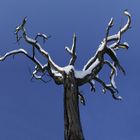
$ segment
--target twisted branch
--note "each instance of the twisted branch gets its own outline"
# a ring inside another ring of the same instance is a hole
[[[15,32],[16,38],[17,43],[19,44],[20,40],[23,39],[28,44],[32,46],[32,56],[30,56],[26,50],[22,49],[14,50],[7,53],[4,56],[0,57],[0,61],[4,61],[7,57],[12,56],[14,56],[18,54],[23,54],[28,58],[34,63],[36,64],[35,69],[32,73],[33,78],[35,78],[43,81],[43,76],[47,74],[47,72],[50,77],[52,77],[56,84],[64,84],[64,77],[72,71],[74,71],[74,75],[75,77],[76,83],[80,86],[84,84],[89,83],[91,87],[91,91],[96,90],[94,80],[98,82],[103,86],[103,90],[105,91],[107,90],[111,92],[113,98],[120,101],[121,97],[117,95],[118,91],[115,82],[115,76],[117,76],[117,68],[123,72],[125,75],[125,71],[124,69],[121,65],[117,57],[116,52],[118,50],[122,48],[124,49],[128,49],[129,47],[128,43],[124,42],[125,43],[121,43],[121,38],[124,33],[130,28],[131,20],[131,16],[127,10],[125,10],[124,13],[128,18],[127,22],[117,33],[113,35],[109,35],[110,31],[110,30],[113,26],[114,21],[112,17],[107,27],[105,37],[99,46],[95,54],[88,61],[84,66],[82,71],[76,71],[74,67],[75,62],[77,58],[76,51],[76,37],[75,33],[73,36],[73,40],[71,48],[67,47],[65,47],[66,51],[71,55],[71,58],[68,66],[62,67],[58,66],[52,59],[47,51],[43,49],[41,45],[38,43],[38,39],[40,36],[45,44],[46,39],[47,41],[51,36],[46,35],[42,33],[38,33],[35,38],[35,39],[30,38],[27,34],[25,27],[27,21],[27,17],[24,18],[21,24],[17,27]],[[99,78],[98,79],[98,75],[101,70],[106,63],[111,69],[110,80],[110,84],[106,84],[104,81]],[[36,57],[36,51],[37,51],[46,58],[47,62],[45,65],[42,65],[38,59]],[[78,95],[83,105],[85,101],[83,96],[80,94]],[[111,57],[111,61],[105,60],[104,59],[105,54],[106,54]],[[21,32],[21,36],[19,36],[19,32]],[[114,42],[110,45],[109,42]],[[41,72],[41,75],[38,75],[39,72]]]
[[[11,56],[14,56],[18,54],[22,54],[26,56],[28,58],[34,63],[36,64],[36,66],[35,70],[32,74],[33,77],[39,80],[42,80],[43,82],[47,82],[49,81],[44,81],[42,78],[43,75],[44,77],[45,72],[47,71],[52,78],[54,79],[55,83],[60,84],[62,84],[63,81],[61,76],[61,79],[59,75],[59,77],[54,74],[51,69],[49,65],[48,64],[42,65],[38,59],[34,57],[32,57],[23,49],[18,49],[16,50],[15,50],[8,52],[3,56],[0,57],[0,61],[4,61],[6,59]],[[39,71],[42,73],[44,74],[41,76],[38,76],[37,73]]]
[[[110,92],[112,96],[115,100],[122,100],[122,97],[121,96],[117,96],[117,94],[115,93],[119,92],[115,89],[114,88],[113,86],[109,84],[108,86],[103,80],[102,80],[97,77],[93,78],[103,86],[103,92],[106,92],[106,90],[110,91]]]
[[[120,33],[121,35],[127,31],[130,27],[131,23],[131,17],[130,13],[126,10],[124,12],[124,16],[125,14],[128,18],[127,22],[124,26],[123,29],[122,27],[118,33],[107,37],[107,41],[110,42],[110,41],[114,41],[118,40],[119,36]]]
[[[27,33],[25,27],[25,25],[27,20],[28,19],[24,18],[22,24],[17,27],[16,30],[16,32],[17,36],[20,30],[22,32],[22,36],[26,42],[27,43],[31,45],[32,45],[34,51],[34,49],[37,49],[46,59],[47,57],[48,62],[51,66],[52,67],[57,71],[61,73],[63,73],[63,69],[54,63],[54,62],[51,58],[47,51],[45,51],[37,41],[38,40],[35,40],[31,38],[28,36],[27,37]],[[41,36],[43,36],[42,34]],[[33,55],[34,57],[34,54]]]
[[[88,62],[85,65],[82,72],[76,72],[77,81],[79,81],[78,82],[80,86],[88,82],[91,86],[92,91],[93,90],[95,86],[91,81],[94,80],[99,81],[97,82],[101,83],[105,90],[107,89],[108,90],[112,93],[112,97],[117,100],[121,98],[120,97],[116,97],[116,94],[114,93],[118,92],[114,79],[117,74],[117,68],[123,72],[123,74],[125,74],[125,70],[124,69],[121,65],[116,55],[116,53],[115,51],[121,48],[128,49],[129,47],[128,43],[124,42],[125,43],[120,43],[121,41],[122,34],[126,32],[130,27],[131,21],[131,16],[128,11],[125,10],[124,13],[128,18],[127,22],[124,27],[120,28],[120,29],[117,34],[109,36],[109,32],[110,30],[113,26],[113,17],[108,24],[106,31],[106,35],[105,37],[99,46],[94,56],[90,58]],[[104,83],[101,79],[97,78],[97,76],[105,63],[106,64],[111,68],[110,80],[110,84],[108,85]],[[114,62],[110,62],[106,60],[104,60],[104,56],[105,54],[109,55],[111,59]],[[108,45],[109,41],[110,43],[111,41],[115,41],[115,43]],[[77,73],[81,73],[79,74],[77,74]]]
[[[41,33],[37,33],[37,34],[35,38],[36,41],[38,38],[39,37],[43,38],[43,43],[45,43],[45,41],[49,39],[51,36],[52,35],[47,36],[46,34]]]

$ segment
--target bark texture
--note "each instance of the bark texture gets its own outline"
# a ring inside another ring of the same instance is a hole
[[[74,76],[74,74],[75,73],[71,72],[69,74],[65,76],[64,89],[64,125],[65,129],[64,130],[64,134],[65,140],[84,140],[84,138],[83,134],[80,120],[79,105],[78,95],[79,91],[78,90],[78,86],[76,82],[76,80]]]

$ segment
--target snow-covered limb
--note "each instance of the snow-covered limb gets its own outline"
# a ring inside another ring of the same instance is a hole
[[[95,92],[96,90],[95,86],[95,82],[96,81],[92,80],[87,83],[89,83],[91,87],[90,90]]]
[[[76,37],[75,32],[73,36],[73,41],[71,49],[68,47],[67,46],[65,47],[66,51],[70,54],[72,58],[70,60],[69,65],[74,65],[77,57],[76,52]]]
[[[111,69],[110,81],[112,86],[113,86],[114,89],[117,89],[115,82],[115,76],[117,76],[117,70],[114,63],[112,65],[109,61],[105,60],[104,63],[108,65]]]
[[[47,69],[47,71],[49,75],[53,78],[54,82],[59,85],[63,84],[63,79],[64,81],[62,74],[52,68],[48,62]]]
[[[104,43],[104,49],[107,45],[107,37],[108,39],[110,29],[113,27],[113,22],[114,22],[113,18],[111,18],[109,23],[108,24],[106,31],[106,35],[104,41],[105,45]]]
[[[17,26],[15,31],[16,39],[16,40],[19,45],[19,42],[22,38],[22,36],[19,37],[19,31],[22,30],[25,25],[27,21],[27,17],[25,17],[22,22],[21,25]]]
[[[115,43],[110,45],[109,48],[111,48],[115,51],[121,49],[121,48],[124,49],[128,49],[129,48],[129,44],[126,42],[117,44]]]
[[[113,17],[108,24],[106,31],[106,35],[105,37],[99,46],[99,47],[96,52],[95,55],[92,56],[84,66],[83,69],[83,71],[76,71],[75,69],[75,76],[77,79],[80,86],[84,84],[89,83],[93,88],[93,86],[91,83],[92,80],[95,80],[102,84],[104,88],[104,91],[108,90],[111,92],[114,99],[120,99],[120,97],[116,97],[116,94],[114,93],[118,92],[115,82],[115,77],[117,74],[117,68],[123,72],[125,75],[125,71],[124,69],[121,65],[118,59],[115,51],[121,48],[129,49],[127,48],[129,47],[128,43],[121,43],[121,38],[123,33],[127,31],[130,27],[131,21],[131,16],[128,11],[124,11],[124,13],[128,18],[127,22],[125,26],[119,30],[117,34],[110,36],[109,37],[109,32],[110,30],[113,26]],[[107,85],[101,80],[97,78],[97,76],[105,63],[106,64],[111,68],[110,80],[110,84],[108,85]],[[104,60],[104,56],[105,54],[109,55],[113,62],[111,62]],[[107,44],[111,41],[116,41],[111,44]]]
[[[34,78],[38,80],[41,80],[42,82],[47,83],[51,81],[51,79],[47,80],[47,81],[42,78],[45,76],[45,73],[41,74],[43,75],[38,75],[36,70],[34,71],[33,71],[31,80]]]
[[[55,64],[53,60],[51,58],[47,51],[45,51],[37,41],[37,40],[30,38],[27,34],[25,27],[26,22],[26,18],[24,19],[23,20],[22,24],[18,26],[16,30],[16,34],[18,35],[18,32],[21,31],[22,32],[22,36],[26,42],[27,43],[31,45],[32,45],[34,51],[34,49],[37,49],[46,59],[47,57],[48,62],[51,66],[52,67],[57,71],[61,72],[59,73],[63,73],[63,72],[62,68]],[[34,57],[34,52],[33,55]]]
[[[27,53],[28,52],[23,49],[17,49],[19,50],[14,50],[6,53],[4,56],[0,57],[0,61],[3,61],[7,58],[11,56],[14,56],[18,54],[23,54],[32,61],[36,64],[37,68],[32,74],[34,78],[35,77],[37,79],[42,79],[42,77],[41,76],[37,76],[36,74],[38,71],[39,68],[42,72],[43,70],[44,72],[45,68],[36,58],[33,58]]]
[[[48,36],[45,34],[41,33],[37,33],[36,38],[35,36],[36,43],[38,38],[39,37],[43,38],[43,43],[45,43],[45,41],[49,39],[51,36],[50,35]],[[33,58],[35,55],[35,47],[33,47]]]
[[[7,58],[11,56],[14,56],[18,54],[23,54],[27,57],[32,61],[41,69],[43,68],[42,64],[35,58],[32,58],[27,52],[26,50],[25,52],[25,50],[21,48],[21,49],[14,50],[6,53],[5,55],[0,57],[0,61],[3,61]]]
[[[109,90],[112,96],[115,100],[121,100],[122,99],[121,96],[117,96],[117,94],[118,90],[113,87],[113,86],[109,84],[108,86],[104,81],[97,77],[93,78],[102,85],[104,90],[105,90],[106,93],[106,90]],[[104,91],[103,90],[103,92],[104,92]]]
[[[83,70],[83,71],[87,71],[87,70],[92,68],[90,67],[94,68],[96,66],[94,65],[98,63],[98,62],[102,63],[104,58],[103,57],[103,56],[105,52],[105,44],[106,44],[104,40],[102,43],[101,41],[101,45],[100,43],[99,47],[96,52],[94,56],[90,58],[86,64],[84,65]]]
[[[36,37],[35,38],[36,41],[38,38],[39,37],[43,38],[43,43],[45,43],[45,41],[49,39],[51,36],[52,35],[48,35],[48,36],[45,34],[41,33],[37,33]]]
[[[125,71],[123,67],[121,66],[119,61],[114,50],[112,48],[108,48],[107,47],[106,52],[110,57],[113,61],[114,63],[123,73],[125,76]]]
[[[128,18],[127,22],[124,26],[123,29],[122,27],[118,33],[110,36],[108,36],[107,41],[114,41],[118,40],[119,36],[119,32],[122,34],[121,35],[127,31],[130,27],[131,21],[131,17],[130,13],[126,10],[125,9],[124,13]]]
[[[37,79],[42,79],[43,75],[48,73],[50,77],[52,77],[56,84],[64,84],[65,78],[66,77],[71,77],[70,73],[72,72],[77,85],[80,86],[84,84],[89,83],[91,87],[91,91],[94,90],[95,92],[95,83],[92,81],[98,81],[103,87],[104,91],[106,91],[107,90],[111,92],[113,98],[118,100],[121,99],[120,97],[115,94],[118,92],[115,82],[115,77],[117,74],[117,68],[120,69],[125,75],[125,72],[122,66],[121,66],[115,51],[121,48],[128,49],[129,47],[128,43],[124,42],[125,43],[121,43],[121,38],[123,33],[127,31],[130,27],[131,21],[131,16],[128,11],[124,11],[124,13],[128,18],[126,25],[123,26],[117,33],[113,35],[109,35],[110,31],[110,30],[113,26],[114,22],[113,17],[109,22],[106,31],[105,38],[103,39],[96,52],[86,63],[81,71],[74,68],[74,65],[77,57],[76,54],[76,37],[75,33],[73,36],[73,40],[71,48],[67,47],[65,47],[66,51],[71,55],[71,58],[68,65],[63,67],[58,66],[52,59],[47,51],[43,49],[38,40],[39,37],[43,38],[44,41],[51,37],[41,33],[38,33],[34,39],[28,36],[26,31],[25,26],[27,22],[27,18],[24,18],[21,24],[17,27],[15,32],[16,36],[16,39],[18,43],[22,39],[33,48],[32,52],[32,56],[30,55],[23,49],[14,50],[5,54],[4,56],[0,57],[0,61],[4,60],[8,57],[12,55],[20,54],[21,53],[28,57],[30,60],[34,62],[36,66],[34,71],[32,74],[33,77]],[[97,77],[104,65],[105,64],[107,64],[111,69],[110,79],[110,83],[108,84],[107,84],[103,81]],[[36,57],[36,51],[37,51],[43,56],[46,58],[46,64],[44,65],[41,64]],[[104,60],[104,57],[106,54],[110,56],[111,60],[111,61]],[[19,32],[21,32],[21,36],[19,36]],[[41,75],[38,75],[39,72],[41,72]]]
[[[83,70],[84,71],[91,67],[91,66],[95,64],[93,63],[96,63],[97,59],[101,62],[99,63],[102,63],[104,58],[103,57],[103,56],[105,53],[107,46],[107,40],[109,33],[110,29],[113,25],[113,19],[112,17],[108,24],[106,31],[106,36],[103,40],[99,46],[99,47],[96,52],[94,56],[88,60],[88,62],[84,65]]]
[[[51,81],[51,79],[47,80],[47,81],[42,78],[45,76],[49,76],[50,77],[47,73],[46,75],[47,69],[48,66],[45,64],[41,70],[36,64],[35,69],[32,73],[31,72],[32,76],[31,80],[33,80],[33,78],[38,79],[36,80],[41,80],[42,82],[47,83]],[[38,73],[41,73],[39,76]]]
[[[39,71],[43,74],[47,71],[52,78],[53,78],[56,83],[62,84],[62,76],[60,81],[59,76],[54,75],[52,71],[51,72],[51,68],[49,68],[48,64],[42,65],[35,56],[34,58],[28,54],[28,52],[23,49],[18,49],[16,50],[15,50],[8,52],[3,56],[0,57],[0,61],[3,61],[7,59],[8,57],[13,56],[20,54],[22,54],[26,56],[28,58],[36,65],[36,69],[35,70],[32,74],[33,77],[37,79],[39,79],[43,81],[42,78],[42,76],[38,76],[37,73]],[[44,82],[46,82],[45,80]]]
[[[111,18],[110,22],[108,24],[106,31],[106,36],[103,40],[99,46],[99,47],[94,56],[91,58],[89,60],[85,65],[83,69],[84,70],[88,69],[96,60],[96,59],[100,57],[101,59],[104,54],[105,52],[106,51],[106,53],[113,52],[109,50],[111,49],[107,49],[107,52],[106,49],[104,48],[113,48],[115,50],[119,48],[128,48],[128,45],[123,43],[124,44],[120,44],[120,40],[123,33],[127,31],[130,27],[131,21],[131,16],[128,11],[124,11],[124,13],[128,18],[128,20],[125,26],[119,30],[117,34],[109,36],[109,32],[111,27],[113,27],[113,18]],[[108,46],[107,45],[108,41],[109,42],[112,41],[118,41]],[[121,68],[123,72],[124,72],[123,68],[120,67],[120,70]]]

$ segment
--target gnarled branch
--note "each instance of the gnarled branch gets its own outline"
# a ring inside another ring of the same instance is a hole
[[[37,33],[37,34],[35,38],[36,41],[38,38],[39,37],[43,38],[43,43],[45,43],[45,41],[49,39],[51,36],[52,35],[47,36],[46,34],[41,33]]]
[[[11,56],[14,56],[18,54],[23,54],[28,58],[34,63],[36,64],[36,68],[34,72],[32,73],[33,77],[36,77],[34,78],[39,79],[45,82],[47,81],[42,80],[42,77],[37,75],[36,75],[38,71],[42,72],[44,74],[46,70],[48,72],[50,76],[54,79],[55,83],[60,84],[62,84],[62,80],[63,82],[62,77],[62,75],[60,79],[60,76],[55,75],[52,71],[49,65],[47,64],[43,65],[40,63],[41,62],[36,59],[38,58],[32,57],[27,53],[28,52],[23,49],[19,49],[15,50],[8,52],[3,56],[0,57],[0,61],[3,61],[7,58]]]
[[[18,32],[21,31],[23,35],[23,37],[26,42],[27,43],[31,45],[32,45],[33,49],[37,49],[43,56],[45,56],[46,59],[47,57],[48,62],[51,66],[52,67],[57,71],[60,71],[58,72],[63,73],[63,69],[54,63],[54,62],[51,58],[47,51],[45,51],[37,41],[38,40],[35,40],[31,38],[28,36],[27,37],[27,33],[25,27],[25,25],[27,20],[28,19],[24,18],[22,24],[17,27],[16,29],[16,33],[18,36]],[[43,36],[42,34],[41,36]]]
[[[92,88],[92,90],[94,85],[90,82],[93,80],[95,80],[99,82],[103,85],[105,89],[107,89],[111,92],[114,99],[119,99],[121,98],[117,98],[114,93],[117,92],[117,89],[114,78],[115,78],[117,70],[115,69],[117,68],[123,72],[125,75],[125,71],[124,69],[121,65],[118,59],[115,51],[121,48],[129,49],[127,48],[129,47],[128,43],[124,42],[125,43],[120,43],[122,34],[127,31],[130,27],[131,21],[131,16],[128,11],[124,11],[124,13],[128,18],[128,20],[126,24],[123,28],[121,28],[117,34],[110,36],[109,37],[109,32],[110,30],[113,26],[113,17],[108,24],[106,31],[106,35],[105,37],[99,46],[94,56],[90,58],[83,68],[83,71],[75,71],[75,74],[78,82],[80,86],[87,83],[88,82],[91,86]],[[102,80],[98,79],[97,76],[105,63],[106,64],[111,68],[110,82],[111,82],[109,86],[105,84]],[[104,60],[104,56],[105,54],[109,55],[113,62],[114,63]],[[107,45],[109,44],[107,43],[111,41],[115,41],[115,43],[111,44]]]
[[[110,42],[110,41],[114,41],[118,40],[119,36],[120,33],[121,35],[127,31],[130,27],[131,23],[131,17],[130,13],[126,10],[125,9],[124,13],[128,18],[127,23],[125,24],[123,28],[122,27],[118,33],[107,37],[107,41]]]
[[[109,84],[107,85],[104,81],[97,77],[93,78],[103,86],[103,91],[105,94],[106,90],[110,91],[110,93],[111,93],[113,98],[116,100],[122,100],[122,97],[121,96],[117,96],[117,94],[115,93],[119,92],[115,89],[114,88],[113,86]]]
[[[89,83],[91,87],[91,91],[94,90],[95,92],[95,83],[91,82],[93,81],[97,81],[102,84],[105,90],[109,90],[114,98],[114,99],[118,99],[115,95],[114,93],[117,92],[117,88],[115,82],[115,77],[117,72],[117,68],[123,72],[125,75],[125,71],[124,69],[121,65],[118,58],[117,59],[116,51],[121,48],[128,49],[129,46],[127,42],[121,43],[121,38],[123,34],[124,33],[130,28],[131,20],[131,16],[128,11],[125,10],[124,13],[128,18],[127,22],[117,33],[113,35],[109,35],[110,31],[110,30],[113,26],[114,22],[113,17],[109,22],[106,31],[105,37],[99,46],[95,54],[88,61],[84,66],[82,71],[79,71],[75,70],[74,65],[77,57],[76,54],[76,36],[74,33],[73,38],[72,48],[66,47],[65,46],[66,51],[71,55],[71,58],[68,65],[64,67],[61,67],[56,64],[52,59],[47,51],[43,49],[41,45],[39,44],[38,39],[39,37],[43,38],[43,41],[47,40],[51,36],[46,36],[48,35],[42,33],[38,33],[35,38],[35,39],[29,37],[27,34],[25,27],[27,20],[26,16],[18,27],[17,26],[15,33],[18,44],[21,39],[23,39],[28,44],[32,46],[33,50],[32,51],[32,56],[29,55],[24,49],[20,49],[9,52],[4,55],[4,56],[0,57],[0,61],[4,61],[7,57],[21,53],[28,57],[29,59],[35,63],[36,67],[32,74],[33,77],[37,79],[41,79],[42,81],[42,77],[46,74],[46,72],[54,79],[55,83],[60,84],[64,84],[64,76],[69,74],[69,72],[74,71],[75,78],[78,85],[79,86],[83,85],[84,84]],[[102,80],[98,78],[98,74],[99,74],[105,63],[106,64],[111,68],[110,80],[110,84],[109,85],[105,84]],[[44,65],[41,64],[36,57],[36,51],[38,51],[41,55],[45,57],[47,61],[48,62]],[[105,54],[106,54],[111,57],[111,61],[105,60],[104,59]],[[38,75],[38,72],[41,72],[41,75]],[[19,36],[19,32],[21,32],[21,36]],[[113,43],[111,44],[108,43],[112,41]]]

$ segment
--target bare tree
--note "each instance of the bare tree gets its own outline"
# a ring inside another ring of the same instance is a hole
[[[43,77],[49,75],[54,81],[58,85],[63,84],[64,88],[64,134],[65,140],[84,140],[80,119],[79,108],[79,100],[85,106],[85,101],[84,97],[81,92],[80,94],[79,87],[87,83],[91,86],[91,91],[95,91],[95,81],[102,85],[103,89],[103,92],[109,91],[115,100],[122,100],[121,96],[118,95],[118,91],[115,82],[115,78],[117,75],[117,69],[121,70],[125,75],[125,71],[121,65],[116,55],[116,51],[122,48],[128,49],[129,45],[126,43],[121,43],[121,38],[124,33],[130,28],[131,20],[131,16],[127,10],[125,10],[124,13],[128,18],[127,22],[117,33],[113,35],[109,35],[109,31],[113,26],[113,19],[112,17],[107,27],[105,37],[102,41],[97,50],[94,56],[88,60],[81,71],[76,70],[74,66],[77,57],[76,52],[76,34],[73,35],[73,42],[71,48],[65,47],[66,51],[71,55],[71,58],[68,65],[64,67],[58,66],[52,59],[48,52],[42,48],[42,47],[39,43],[38,38],[43,38],[44,42],[50,37],[42,33],[38,33],[34,39],[28,36],[25,27],[28,18],[24,18],[21,24],[17,27],[15,33],[18,44],[22,38],[27,44],[31,45],[32,49],[32,54],[21,48],[13,51],[7,52],[4,56],[0,57],[0,61],[3,61],[10,56],[14,56],[18,54],[23,54],[28,58],[35,64],[35,68],[32,74],[32,78],[38,79],[44,81]],[[111,70],[110,79],[110,83],[106,84],[98,75],[104,65],[108,65]],[[37,50],[46,60],[46,64],[43,65],[36,56]],[[108,55],[112,60],[105,60],[104,55]]]

